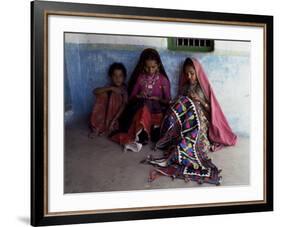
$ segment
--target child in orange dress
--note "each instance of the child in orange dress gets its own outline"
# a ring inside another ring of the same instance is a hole
[[[96,95],[96,101],[93,108],[90,120],[90,124],[91,132],[89,136],[92,137],[95,135],[107,135],[118,128],[118,119],[124,109],[128,99],[127,90],[125,83],[126,75],[126,69],[122,63],[112,63],[109,68],[108,75],[111,79],[111,84],[108,86],[97,88],[92,92]]]

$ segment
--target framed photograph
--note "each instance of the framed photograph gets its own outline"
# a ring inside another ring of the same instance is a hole
[[[146,219],[266,211],[273,211],[273,16],[268,16],[117,6],[36,1],[31,3],[31,72],[31,219],[32,226]]]

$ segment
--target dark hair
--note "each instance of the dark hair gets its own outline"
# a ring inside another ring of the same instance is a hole
[[[188,66],[190,66],[194,68],[195,70],[195,67],[192,59],[188,57],[189,58],[186,58],[182,66],[181,74],[180,75],[179,80],[179,84],[178,95],[183,95],[181,94],[185,93],[184,88],[185,90],[184,86],[188,84],[188,79],[187,81],[184,75],[185,75],[185,68]]]
[[[137,64],[132,74],[128,83],[128,90],[129,94],[131,93],[139,75],[144,72],[145,62],[148,60],[155,60],[159,66],[159,72],[162,74],[169,80],[169,79],[166,73],[159,54],[156,49],[150,48],[148,48],[143,50],[140,56]]]
[[[191,58],[187,57],[189,58],[186,58],[183,64],[182,71],[183,69],[183,73],[184,71],[186,67],[186,66],[190,66],[194,68],[195,68],[195,67]]]
[[[108,72],[108,76],[111,77],[112,77],[114,71],[117,70],[121,70],[124,76],[124,79],[126,79],[127,73],[127,71],[125,67],[122,63],[116,62],[114,63],[112,63],[109,68]]]

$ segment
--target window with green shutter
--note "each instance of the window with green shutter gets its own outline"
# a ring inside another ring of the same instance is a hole
[[[214,50],[214,40],[209,39],[189,38],[170,37],[169,39],[168,37],[168,49],[176,51],[184,51],[203,52],[210,52]]]

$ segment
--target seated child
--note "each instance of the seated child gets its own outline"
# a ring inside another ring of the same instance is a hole
[[[120,119],[120,128],[119,133],[114,134],[111,138],[114,141],[124,145],[124,151],[129,150],[135,152],[140,152],[142,145],[147,144],[149,140],[156,143],[157,137],[155,132],[160,128],[162,119],[171,97],[170,92],[170,83],[159,54],[155,49],[147,48],[141,53],[139,61],[130,79],[128,88],[129,92],[129,102],[126,108]]]
[[[107,135],[118,128],[118,119],[124,108],[127,102],[128,97],[127,93],[127,89],[125,84],[126,74],[126,69],[122,63],[112,63],[109,68],[108,75],[111,79],[111,84],[108,86],[97,88],[92,92],[96,95],[96,100],[92,112],[91,116],[90,121],[91,132],[89,136],[92,137],[95,135]]]

